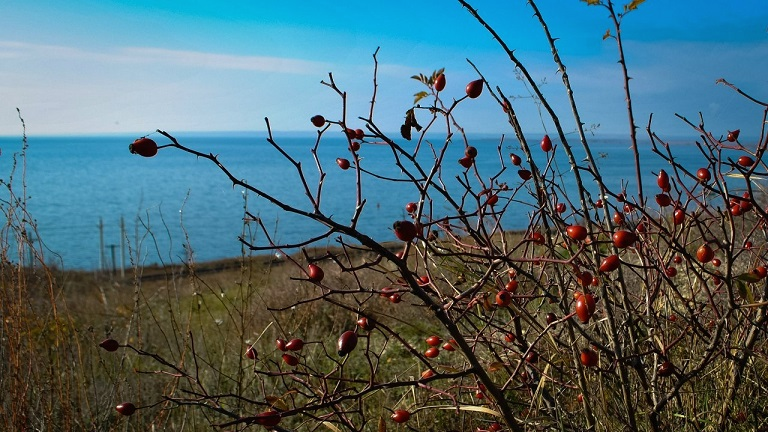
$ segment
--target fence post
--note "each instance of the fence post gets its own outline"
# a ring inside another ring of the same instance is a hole
[[[99,231],[99,272],[102,272],[104,269],[104,228],[103,220],[100,216],[98,225]]]
[[[124,218],[121,214],[120,223],[120,248],[121,252],[120,267],[120,274],[121,278],[125,278],[125,257],[126,235]]]

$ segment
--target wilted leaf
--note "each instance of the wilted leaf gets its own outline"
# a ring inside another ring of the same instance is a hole
[[[605,40],[610,37],[611,37],[611,34],[610,29],[608,29],[603,36],[602,39]]]
[[[430,94],[425,91],[422,91],[415,94],[414,95],[414,105],[416,104],[422,99],[428,96]]]
[[[267,403],[268,402],[271,406],[280,411],[284,411],[289,409],[289,408],[281,398],[277,396],[272,395],[268,395],[264,397]]]
[[[624,7],[625,13],[633,10],[638,9],[636,8],[646,0],[632,0],[631,2]]]
[[[378,432],[386,432],[386,422],[384,418],[383,417],[379,417],[378,428]]]
[[[491,415],[498,417],[502,417],[501,413],[497,411],[481,406],[469,405],[459,405],[457,406],[452,405],[448,406],[429,406],[421,408],[423,409],[431,409],[431,408],[443,410],[455,410],[479,412]]]
[[[406,112],[405,125],[416,128],[417,131],[419,131],[423,128],[419,125],[416,119],[414,109],[412,109],[414,108],[410,109]]]
[[[412,139],[411,134],[411,128],[408,124],[403,124],[400,129],[401,135],[403,138],[409,141]]]
[[[493,362],[489,365],[488,370],[490,372],[495,372],[504,368],[505,364],[501,362]]]
[[[341,432],[341,430],[336,426],[329,422],[323,422],[321,423],[329,429],[335,432]]]
[[[600,0],[581,0],[586,3],[590,6],[594,5],[598,5],[600,4]]]
[[[493,306],[492,306],[488,296],[485,296],[483,300],[483,306],[486,311],[491,311],[493,308]]]
[[[414,111],[413,107],[406,112],[404,124],[402,125],[400,129],[402,137],[410,141],[412,136],[411,135],[411,128],[414,127],[419,131],[421,127],[416,120]]]

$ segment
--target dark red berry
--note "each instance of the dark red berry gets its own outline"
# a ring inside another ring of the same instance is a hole
[[[321,115],[316,115],[312,117],[311,118],[311,123],[316,127],[322,127],[325,123],[325,118]]]
[[[281,414],[276,411],[271,410],[269,411],[263,412],[254,416],[253,423],[267,427],[272,427],[276,426],[280,423],[281,419]]]
[[[413,240],[417,235],[417,231],[416,227],[412,222],[408,221],[398,221],[393,224],[393,229],[396,236],[400,240],[405,242],[409,242]]]
[[[410,414],[408,411],[400,409],[401,410],[395,410],[391,416],[391,419],[396,423],[403,423],[407,422],[410,418]]]
[[[349,354],[356,346],[358,342],[358,337],[355,331],[348,330],[343,333],[339,338],[337,342],[337,349],[339,356],[344,356]]]
[[[322,281],[324,277],[324,272],[321,267],[315,264],[309,264],[307,272],[309,280],[313,282],[318,283]]]
[[[116,340],[112,339],[106,339],[99,344],[100,347],[109,352],[113,352],[117,350],[118,349],[120,345],[119,344]]]
[[[707,182],[712,179],[711,178],[711,174],[709,170],[705,168],[702,168],[698,169],[696,174],[698,179],[702,182]]]
[[[116,409],[121,415],[126,416],[130,416],[135,413],[136,409],[135,405],[133,403],[129,402],[125,402],[116,406]]]
[[[256,351],[254,347],[252,346],[250,346],[246,351],[246,356],[248,359],[255,360],[257,357],[258,356]]]
[[[465,90],[468,97],[473,98],[473,99],[479,97],[483,90],[483,85],[484,83],[482,79],[477,80],[473,81],[468,84],[467,85]]]
[[[357,320],[357,326],[361,329],[367,331],[372,331],[375,326],[375,322],[373,319],[369,319],[366,317],[362,317]]]
[[[287,344],[285,340],[281,338],[277,338],[275,342],[277,349],[281,351],[286,351],[286,344]]]
[[[552,150],[552,142],[548,135],[544,135],[543,139],[541,141],[540,145],[541,149],[545,152],[548,152]]]
[[[751,157],[747,156],[740,156],[737,161],[739,165],[746,167],[750,167],[754,164],[754,160]]]
[[[731,131],[729,131],[727,135],[727,139],[729,142],[733,142],[737,141],[740,133],[740,131],[738,128],[737,130]]]
[[[436,92],[438,92],[442,91],[445,87],[446,83],[446,79],[444,74],[439,74],[436,78],[434,82],[433,87]]]
[[[283,361],[290,366],[297,366],[299,363],[299,359],[296,357],[290,354],[283,354],[282,357]]]
[[[138,154],[144,157],[152,157],[156,155],[158,151],[157,143],[151,139],[145,137],[135,140],[133,143],[129,145],[129,151],[133,154]]]
[[[474,159],[470,157],[466,156],[464,156],[458,160],[459,164],[463,167],[467,169],[471,167],[474,162]]]
[[[337,158],[336,161],[337,165],[343,170],[346,170],[350,168],[350,163],[348,159],[342,158]]]

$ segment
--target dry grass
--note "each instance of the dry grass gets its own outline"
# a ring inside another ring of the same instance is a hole
[[[195,372],[206,391],[238,394],[249,399],[265,401],[266,383],[260,382],[258,388],[243,353],[252,343],[271,366],[280,358],[274,347],[274,339],[300,337],[309,343],[318,342],[331,346],[339,333],[354,326],[357,315],[318,301],[279,310],[320,291],[312,284],[292,279],[305,277],[293,262],[266,256],[195,264],[191,266],[146,267],[123,279],[87,272],[51,270],[39,267],[33,271],[6,266],[4,286],[3,357],[1,383],[5,396],[2,406],[6,430],[20,430],[21,424],[45,429],[148,430],[151,426],[176,430],[206,430],[215,420],[204,411],[162,410],[174,405],[163,401],[163,396],[187,397],[195,385],[156,372],[169,368],[129,350],[108,353],[97,347],[103,339],[112,338],[147,352],[157,353],[170,363]],[[379,301],[365,312],[374,316],[394,315],[399,322],[414,323],[411,341],[431,332],[421,310],[404,302],[399,305]],[[128,420],[117,415],[113,407],[126,399],[143,408]],[[354,286],[349,277],[329,270],[325,280],[341,288]],[[229,408],[244,415],[255,408],[244,404]],[[386,279],[360,281],[365,285],[380,288]],[[355,259],[366,259],[363,254],[350,254]],[[313,352],[308,349],[304,355],[309,359]],[[9,299],[20,299],[15,307]]]
[[[189,400],[191,392],[204,390],[210,394],[232,394],[240,396],[224,405],[228,411],[247,416],[271,406],[291,407],[296,400],[287,393],[289,383],[253,374],[254,369],[281,369],[280,354],[274,347],[274,339],[300,337],[308,343],[301,355],[307,365],[322,371],[332,369],[334,353],[327,350],[342,331],[353,328],[358,310],[389,325],[411,346],[421,347],[426,336],[440,333],[438,323],[407,297],[397,306],[368,291],[351,295],[340,293],[362,287],[374,291],[393,283],[386,263],[360,281],[327,262],[325,284],[341,292],[331,298],[337,305],[322,301],[301,302],[322,295],[322,290],[303,279],[301,268],[306,266],[305,255],[298,254],[290,260],[276,261],[270,256],[138,269],[124,279],[86,272],[20,268],[7,263],[3,268],[2,374],[0,380],[4,395],[2,406],[5,430],[13,430],[25,425],[43,429],[148,430],[204,430],[227,419],[208,408],[182,409],[163,397]],[[576,402],[577,389],[558,388],[558,382],[568,382],[570,354],[547,336],[538,347],[551,380],[544,380],[538,391],[546,390],[560,408],[556,413],[578,413],[581,408]],[[671,424],[678,415],[693,429],[704,425],[686,417],[693,406],[698,412],[719,408],[700,405],[719,400],[730,368],[716,366],[706,371],[710,379],[698,380],[675,401],[665,422]],[[375,332],[361,341],[382,361],[381,381],[418,377],[425,367],[387,334]],[[388,417],[389,407],[430,405],[431,391],[407,392],[396,390],[376,393],[363,401],[369,418]],[[757,406],[765,403],[765,363],[757,359],[746,368],[744,389],[738,398],[753,416],[763,415]],[[454,424],[467,428],[476,427],[484,416],[434,410],[420,412],[418,426]],[[172,370],[152,358],[124,349],[109,354],[97,346],[106,337],[160,356],[169,363],[189,372],[196,380],[167,375]],[[596,413],[605,420],[617,414],[611,411],[620,397],[613,389],[601,387]],[[499,336],[498,341],[486,346],[478,345],[478,356],[491,364],[495,357],[487,348],[503,352],[512,364],[519,360]],[[546,312],[560,312],[556,303],[531,302],[526,313],[541,323]],[[546,400],[533,398],[537,403],[520,405],[522,415],[530,420],[549,412]],[[508,396],[523,403],[537,390],[518,377]],[[433,269],[432,277],[454,281],[466,269],[447,265]],[[474,396],[475,381],[457,380],[452,386],[465,388],[458,396],[468,404],[478,404]],[[127,399],[142,408],[132,418],[124,418],[116,414],[113,406]],[[439,363],[445,372],[465,367],[462,358],[444,353]],[[682,320],[662,322],[666,335],[686,335],[686,322]],[[701,355],[703,348],[692,335],[681,340],[691,358]],[[363,357],[346,365],[350,376],[366,376]],[[255,365],[242,355],[250,344],[256,347],[260,357]],[[370,254],[347,252],[353,263],[376,259]],[[552,418],[541,424],[568,425],[568,418]],[[595,386],[606,385],[608,375],[593,375]],[[327,250],[313,250],[305,254],[313,259],[326,255]],[[302,428],[300,418],[286,420],[285,425]],[[525,294],[536,286],[522,281],[520,292]],[[503,369],[495,373],[501,383],[508,378]],[[539,277],[548,271],[544,265],[533,273]],[[680,305],[670,295],[670,312]],[[682,285],[688,283],[684,273],[678,276]],[[677,364],[688,362],[687,358],[675,357]],[[540,331],[545,325],[525,330]],[[519,233],[509,241],[520,241]]]

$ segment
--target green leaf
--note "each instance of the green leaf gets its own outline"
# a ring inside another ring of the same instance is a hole
[[[609,39],[607,38],[611,37],[611,32],[609,28],[605,33],[602,38],[604,40]]]
[[[421,74],[417,74],[419,75],[412,75],[411,78],[420,82],[424,83],[424,76]]]
[[[736,278],[737,280],[749,283],[752,283],[757,282],[761,279],[760,276],[752,272],[748,272],[738,275]]]
[[[736,282],[737,287],[740,297],[748,303],[754,303],[754,299],[752,291],[750,287],[741,280],[737,279]]]
[[[556,245],[554,249],[554,253],[556,254],[559,259],[566,260],[570,259],[573,254],[573,250],[570,249],[559,245]]]

